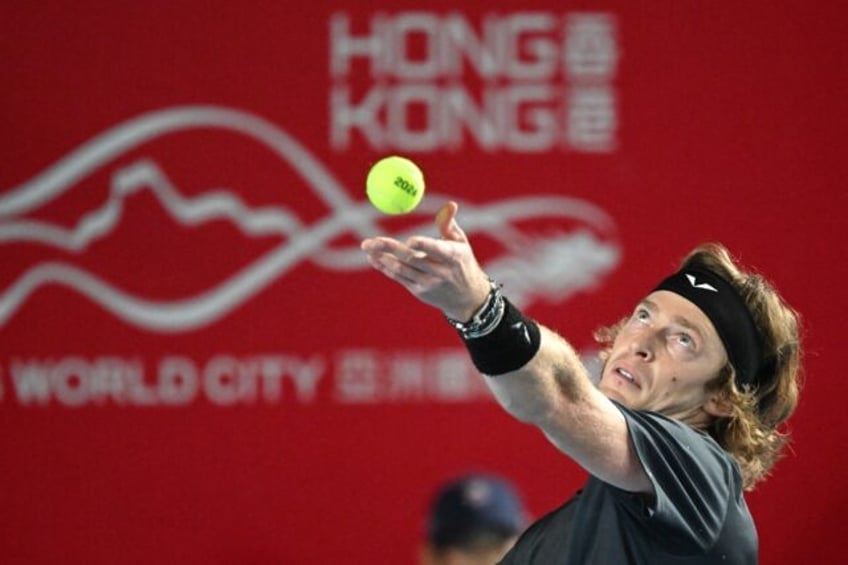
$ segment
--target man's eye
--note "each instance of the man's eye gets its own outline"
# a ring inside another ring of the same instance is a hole
[[[634,318],[637,320],[642,321],[646,321],[650,318],[650,314],[647,310],[643,309],[638,309],[634,314]]]
[[[677,337],[678,343],[683,346],[689,348],[694,346],[694,340],[687,334],[679,334]]]

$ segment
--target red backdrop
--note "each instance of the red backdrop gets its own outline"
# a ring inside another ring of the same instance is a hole
[[[413,563],[429,495],[439,482],[469,469],[488,469],[513,479],[537,517],[570,496],[585,476],[533,430],[510,419],[489,400],[445,321],[366,266],[357,244],[363,235],[431,232],[432,212],[448,197],[462,202],[460,217],[486,265],[530,314],[562,332],[591,359],[593,328],[617,319],[697,242],[717,239],[771,278],[804,317],[807,380],[793,426],[794,448],[749,499],[759,527],[762,563],[833,562],[841,552],[846,384],[828,355],[839,351],[846,300],[839,290],[846,274],[839,236],[844,213],[845,66],[842,61],[846,14],[840,4],[660,2],[647,7],[629,2],[498,2],[485,10],[440,2],[359,2],[355,8],[320,2],[182,2],[117,7],[108,2],[18,3],[0,8],[0,51],[3,165],[0,172],[0,559],[4,563]],[[364,199],[364,178],[370,164],[387,153],[411,156],[424,168],[429,190],[420,210],[403,218],[378,217]]]

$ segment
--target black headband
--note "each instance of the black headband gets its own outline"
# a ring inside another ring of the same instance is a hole
[[[696,305],[711,321],[724,345],[730,361],[736,372],[736,382],[740,389],[746,386],[757,384],[760,371],[763,365],[763,351],[762,340],[749,310],[743,299],[729,283],[714,273],[705,270],[683,269],[662,281],[654,290],[664,290],[674,292]]]

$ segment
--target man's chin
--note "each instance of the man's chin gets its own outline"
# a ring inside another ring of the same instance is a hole
[[[623,395],[619,389],[614,387],[605,387],[602,382],[599,390],[606,396],[610,399],[626,407],[630,408],[633,401],[633,399],[629,398],[625,395]]]

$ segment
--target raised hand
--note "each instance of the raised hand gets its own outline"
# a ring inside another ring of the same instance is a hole
[[[488,278],[477,261],[466,235],[456,221],[458,206],[455,202],[448,202],[437,213],[435,220],[441,239],[415,235],[403,242],[387,237],[375,237],[364,240],[361,245],[373,267],[405,287],[420,300],[439,309],[449,317],[462,321],[469,319],[484,302],[490,289]]]

